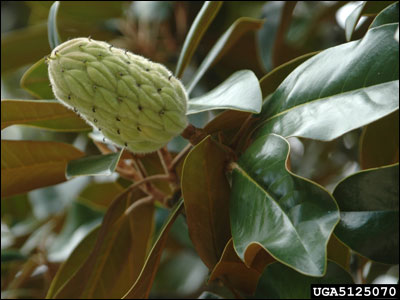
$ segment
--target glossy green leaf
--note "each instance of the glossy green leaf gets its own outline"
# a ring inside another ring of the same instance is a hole
[[[59,34],[57,28],[57,15],[60,2],[59,1],[55,1],[52,5],[49,12],[48,23],[48,38],[50,47],[52,50],[60,44],[60,39]]]
[[[307,60],[319,52],[313,52],[301,56],[294,59],[277,67],[260,79],[260,85],[262,93],[264,99],[270,94],[274,92],[282,82],[294,69]]]
[[[345,24],[345,32],[346,40],[349,41],[351,40],[351,37],[355,29],[358,22],[362,15],[362,12],[364,8],[367,3],[367,1],[364,1],[358,5],[347,18]]]
[[[168,234],[173,224],[180,212],[183,207],[183,200],[180,200],[171,212],[170,215],[161,231],[148,256],[147,257],[145,264],[135,284],[131,286],[130,290],[124,295],[123,299],[143,299],[148,298],[153,281],[158,268],[161,257],[162,252],[165,246],[167,240]]]
[[[286,167],[289,150],[289,144],[285,139],[277,135],[271,134],[257,139],[246,151],[238,161],[232,173],[232,188],[230,204],[231,229],[235,248],[240,257],[248,264],[246,256],[249,245],[259,242],[273,257],[301,273],[316,276],[324,275],[326,268],[326,249],[329,238],[339,219],[339,214],[337,206],[331,195],[319,185],[291,173]]]
[[[82,265],[58,291],[54,293],[54,298],[121,298],[124,294],[138,277],[143,266],[150,243],[153,229],[154,204],[148,197],[142,198],[145,195],[139,190],[131,191],[128,189],[115,199],[106,214],[100,229],[96,243],[91,253]]]
[[[398,264],[399,260],[399,164],[380,168],[365,170],[354,174],[348,177],[339,183],[335,189],[333,194],[340,208],[341,220],[335,230],[335,235],[353,250],[373,260],[380,262],[394,264]]]
[[[353,284],[354,282],[350,274],[333,262],[329,261],[326,274],[322,277],[311,277],[300,274],[280,263],[276,262],[268,266],[261,277],[254,298],[259,299],[311,299],[311,284]],[[290,288],[287,286],[290,281]]]
[[[21,79],[21,87],[25,89],[35,97],[41,99],[55,99],[54,95],[51,88],[50,83],[48,76],[48,70],[46,66],[44,57],[34,64],[26,71]]]
[[[184,163],[181,183],[183,196],[185,205],[186,217],[190,236],[198,254],[208,268],[213,268],[218,261],[230,237],[229,212],[229,197],[230,189],[229,184],[225,176],[225,170],[227,158],[227,153],[222,147],[209,136],[195,146],[187,156]]]
[[[187,85],[187,90],[189,94],[193,89],[209,68],[219,60],[239,39],[242,35],[249,31],[257,30],[263,25],[264,21],[256,19],[243,17],[236,20],[228,29],[218,40],[213,47],[209,52],[201,64],[197,69],[196,72],[189,83]]]
[[[198,113],[203,111],[221,109],[228,109],[251,112],[254,113],[259,113],[261,109],[262,97],[258,79],[252,71],[248,70],[241,70],[233,74],[226,80],[218,86],[209,92],[199,97],[193,98],[188,101],[188,109],[187,114],[191,114]]]
[[[65,181],[65,167],[69,161],[83,156],[83,152],[68,144],[56,142],[28,141],[21,141],[1,140],[1,197],[25,193],[26,192],[38,188],[56,184]]]
[[[258,136],[274,133],[287,137],[292,136],[297,136],[326,141],[334,139],[343,134],[354,129],[372,122],[398,109],[399,103],[399,64],[398,44],[393,38],[394,31],[398,28],[396,24],[389,24],[370,29],[363,39],[327,49],[309,59],[294,70],[282,83],[264,104],[260,116]]]
[[[115,170],[119,161],[123,151],[121,151],[114,153],[103,155],[88,156],[75,160],[70,161],[67,166],[66,170],[66,174],[67,178],[71,178],[77,176],[107,176],[112,174]]]
[[[379,13],[372,23],[369,28],[372,28],[380,26],[386,24],[394,23],[398,23],[399,21],[399,3],[397,2],[387,7]]]
[[[187,35],[180,54],[175,72],[175,76],[179,78],[181,77],[186,67],[189,63],[201,39],[218,12],[222,4],[222,1],[206,1],[203,5],[200,11],[197,15]]]
[[[359,4],[347,18],[345,24],[345,29],[346,41],[350,41],[358,22],[363,14],[369,16],[378,14],[382,10],[389,5],[393,3],[393,1],[364,1]]]
[[[32,126],[50,130],[69,132],[70,131],[79,131],[90,130],[91,128],[87,123],[71,110],[66,108],[65,106],[55,101],[49,100],[1,100],[1,130],[9,126],[19,124]]]
[[[89,256],[94,247],[97,238],[99,233],[100,225],[99,225],[86,235],[79,244],[73,251],[65,262],[61,266],[58,270],[51,284],[46,296],[46,299],[50,299],[54,298],[56,292],[76,273],[79,268],[86,260]]]
[[[398,110],[393,113],[366,126],[363,130],[360,141],[360,164],[363,169],[373,168],[393,164],[399,161],[399,112]]]

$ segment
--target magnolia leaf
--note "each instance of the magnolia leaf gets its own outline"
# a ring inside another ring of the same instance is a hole
[[[65,173],[65,169],[68,162],[83,156],[83,152],[68,144],[56,142],[32,141],[21,141],[1,140],[1,197],[8,196],[24,193],[31,190],[60,183],[66,180]]]
[[[398,43],[392,38],[398,24],[388,24],[372,28],[363,39],[333,47],[323,51],[306,61],[293,71],[270,97],[264,101],[263,109],[259,117],[257,136],[275,133],[286,137],[295,136],[327,141],[337,138],[347,132],[372,122],[385,116],[398,109],[399,103],[399,64]]]
[[[124,295],[123,299],[141,299],[148,298],[152,284],[160,262],[162,252],[165,246],[167,240],[168,234],[172,226],[179,214],[183,206],[183,200],[181,200],[174,208],[171,212],[169,217],[164,225],[147,258],[143,268],[136,282],[131,287],[129,291]]]
[[[233,74],[226,80],[218,86],[209,92],[199,97],[193,98],[188,101],[188,109],[187,114],[192,114],[210,110],[223,109],[229,109],[257,113],[261,111],[262,97],[258,80],[254,73],[249,70],[241,70]]]
[[[53,298],[121,298],[131,285],[138,277],[143,267],[150,243],[153,229],[154,204],[148,197],[143,198],[143,193],[138,190],[132,191],[128,188],[115,199],[108,210],[104,218],[95,244],[89,256],[80,267],[60,288],[57,292],[54,292]]]
[[[179,78],[181,77],[186,67],[189,63],[201,39],[218,12],[222,4],[222,1],[206,1],[203,5],[200,11],[197,15],[187,35],[180,54],[175,73],[175,76]]]
[[[306,276],[299,273],[278,262],[272,264],[267,267],[260,279],[255,296],[256,299],[311,299],[311,284],[321,284],[325,285],[330,284],[355,284],[351,276],[351,275],[334,262],[330,261],[329,260],[326,274],[322,277],[319,278]],[[287,282],[290,282],[290,288],[288,288]]]
[[[229,213],[229,197],[230,189],[229,184],[225,176],[226,158],[226,152],[222,147],[209,136],[193,148],[186,158],[183,168],[182,179],[182,190],[185,206],[188,227],[190,236],[198,254],[208,268],[212,269],[218,261],[230,236]]]
[[[380,12],[371,24],[369,28],[372,28],[377,27],[381,25],[393,23],[398,23],[399,21],[399,3],[397,2],[390,5]]]
[[[51,88],[50,81],[48,75],[48,70],[44,57],[31,66],[24,74],[21,79],[20,85],[31,94],[35,97],[41,99],[55,99],[54,95]]]
[[[346,41],[350,41],[352,36],[359,21],[362,15],[369,16],[378,14],[380,11],[392,3],[392,1],[364,1],[359,4],[347,18],[345,23],[345,27]]]
[[[346,178],[338,184],[333,193],[340,209],[341,220],[335,230],[336,236],[353,250],[373,260],[384,263],[394,264],[398,264],[399,259],[399,166],[397,162],[395,165],[361,171]]]
[[[59,34],[57,28],[57,15],[60,2],[59,1],[55,1],[52,5],[49,12],[48,23],[48,38],[51,49],[53,49],[59,45],[61,43],[60,40]]]
[[[206,57],[198,68],[195,74],[187,85],[188,95],[190,93],[208,69],[220,59],[240,38],[244,34],[249,31],[259,29],[262,25],[264,21],[256,19],[243,17],[236,20],[220,38],[209,52]]]
[[[240,258],[249,266],[248,250],[249,246],[256,243],[261,245],[276,259],[301,273],[314,276],[324,276],[326,269],[326,249],[329,238],[335,226],[339,220],[339,214],[337,206],[331,195],[319,185],[291,173],[286,166],[289,153],[289,145],[285,138],[272,134],[257,139],[239,159],[232,173],[232,188],[230,206],[231,229],[235,248]]]
[[[46,296],[46,299],[52,299],[57,291],[61,288],[64,283],[68,281],[84,262],[88,257],[92,250],[95,244],[97,237],[99,231],[100,225],[95,228],[83,238],[76,248],[73,251],[65,262],[61,265],[52,281],[49,289]]]
[[[12,125],[26,125],[50,130],[67,132],[91,130],[91,127],[75,113],[56,101],[48,100],[1,100],[1,130]]]
[[[66,169],[66,174],[67,178],[70,178],[78,176],[107,176],[112,174],[115,170],[122,154],[123,153],[123,149],[118,152],[105,155],[88,156],[75,160],[69,162]]]

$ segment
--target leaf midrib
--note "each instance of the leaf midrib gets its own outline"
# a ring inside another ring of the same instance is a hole
[[[214,203],[211,191],[211,184],[209,176],[207,176],[209,173],[208,163],[207,158],[204,162],[204,167],[206,176],[207,193],[208,197],[208,203],[207,208],[210,218],[209,217],[209,222],[211,229],[212,238],[214,251],[216,262],[218,262],[218,255],[217,238],[215,228],[215,224],[212,211],[212,203]]]
[[[278,113],[268,118],[261,123],[260,122],[259,127],[267,123],[271,120],[287,113],[292,110],[299,108],[299,107],[313,103],[317,101],[322,101],[327,100],[330,98],[336,97],[336,96],[349,94],[363,89],[367,89],[373,87],[381,85],[389,84],[393,84],[399,80],[392,80],[390,81],[373,85],[366,87],[365,86],[360,88],[348,91],[341,93],[339,93],[324,97],[315,99],[307,102],[296,105]]]

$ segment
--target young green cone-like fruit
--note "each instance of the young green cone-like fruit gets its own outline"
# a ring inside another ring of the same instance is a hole
[[[76,38],[61,44],[55,48],[47,59],[50,80],[54,94],[63,104],[77,112],[91,125],[101,131],[106,138],[118,145],[137,153],[152,152],[164,146],[174,137],[182,132],[187,125],[187,94],[181,82],[173,76],[167,68],[160,64],[152,62],[145,58],[122,49],[115,48],[107,43],[86,38]]]

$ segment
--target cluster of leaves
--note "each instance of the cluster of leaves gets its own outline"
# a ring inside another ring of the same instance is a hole
[[[93,298],[144,298],[156,296],[215,298],[215,293],[225,297],[308,298],[310,283],[369,283],[398,266],[399,251],[398,186],[399,27],[397,2],[361,2],[350,15],[341,34],[329,39],[338,10],[347,3],[264,2],[205,2],[198,13],[196,5],[160,3],[150,9],[139,2],[129,4],[117,1],[102,2],[95,8],[84,2],[28,2],[36,24],[2,37],[2,73],[30,64],[21,81],[21,86],[36,98],[32,100],[2,99],[1,129],[11,129],[10,125],[26,125],[39,128],[33,140],[1,139],[2,249],[2,290],[4,297]],[[183,80],[190,96],[188,111],[192,132],[184,135],[191,143],[178,136],[157,153],[137,155],[105,143],[98,133],[88,133],[90,129],[82,119],[55,100],[50,88],[44,59],[36,59],[49,53],[51,48],[70,37],[88,36],[157,57],[169,65],[191,11],[196,13],[177,60],[175,75]],[[168,49],[158,52],[151,41],[155,27],[159,29],[158,43]],[[49,141],[39,141],[38,132],[54,131]],[[79,183],[66,188],[49,187],[73,178],[65,184]],[[95,180],[111,174],[107,181]],[[139,46],[131,37],[145,42]],[[122,10],[126,20],[120,19]]]

